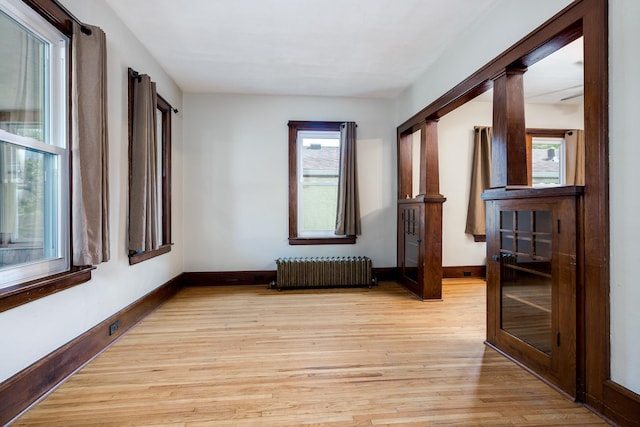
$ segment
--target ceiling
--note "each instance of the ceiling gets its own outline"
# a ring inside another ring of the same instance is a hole
[[[486,12],[498,0],[197,0],[107,0],[107,2],[180,87],[185,92],[372,97],[395,97],[417,79],[444,51],[447,45]]]
[[[131,0],[106,0],[113,9],[180,87],[184,92],[369,97],[394,98],[410,85],[443,53],[450,42],[459,36],[498,0],[316,0]],[[580,103],[582,88],[582,43],[581,39],[532,66],[525,75],[525,99],[531,103]],[[489,93],[478,99],[491,101]]]

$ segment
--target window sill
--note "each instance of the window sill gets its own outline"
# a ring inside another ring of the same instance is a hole
[[[289,245],[317,245],[340,244],[356,244],[356,236],[345,236],[343,237],[334,237],[312,238],[290,237],[289,240]]]
[[[67,272],[61,273],[21,284],[8,287],[0,290],[0,312],[2,312],[52,294],[69,288],[88,281],[91,279],[91,271],[96,267],[90,266],[76,267]]]
[[[161,255],[167,253],[171,251],[171,246],[174,244],[165,244],[154,250],[137,253],[129,255],[129,264],[134,265],[147,260]]]

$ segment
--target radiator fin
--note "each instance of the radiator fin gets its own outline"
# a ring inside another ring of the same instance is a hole
[[[271,286],[278,289],[340,287],[372,286],[376,283],[372,271],[372,263],[370,258],[362,256],[350,256],[348,257],[306,257],[280,258],[276,259],[277,273],[277,281]]]

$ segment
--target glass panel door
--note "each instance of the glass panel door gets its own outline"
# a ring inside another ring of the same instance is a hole
[[[550,356],[552,349],[552,234],[552,212],[547,210],[508,210],[500,212],[500,237],[501,247],[500,252],[501,284],[500,306],[501,314],[501,329]]]
[[[419,207],[410,207],[405,209],[404,214],[404,235],[405,272],[405,276],[414,281],[419,282],[419,252],[420,248],[419,211]]]

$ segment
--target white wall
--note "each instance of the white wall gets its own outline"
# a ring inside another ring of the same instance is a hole
[[[611,374],[612,380],[640,394],[640,288],[638,282],[638,266],[640,262],[640,224],[638,220],[640,209],[640,169],[639,165],[640,149],[637,126],[640,119],[640,82],[637,71],[640,66],[640,52],[637,43],[640,38],[640,27],[637,22],[640,17],[640,3],[636,0],[609,0],[610,98],[610,182],[611,280],[610,296],[611,306]]]
[[[443,206],[443,266],[472,266],[485,265],[486,259],[486,244],[474,242],[473,236],[465,233],[473,152],[474,126],[492,126],[492,102],[469,102],[444,116],[438,123],[438,142],[440,191],[447,199]]]
[[[441,192],[447,199],[443,206],[443,266],[485,265],[486,257],[486,244],[474,242],[473,237],[464,233],[466,221],[473,152],[473,126],[492,126],[492,103],[471,101],[441,118],[438,125],[440,181]],[[547,104],[527,104],[525,108],[526,126],[530,128],[583,129],[582,105],[570,104],[555,105]]]
[[[0,314],[0,381],[4,380],[51,352],[182,272],[183,268],[182,196],[180,191],[173,191],[173,233],[175,245],[170,253],[130,267],[126,250],[128,165],[127,116],[127,66],[149,74],[158,84],[158,90],[175,108],[182,109],[182,93],[103,1],[63,0],[64,5],[83,21],[100,27],[107,33],[108,65],[109,160],[111,261],[98,266],[89,282],[4,312]],[[182,189],[182,115],[173,115],[173,187]]]
[[[275,258],[284,256],[359,255],[371,256],[375,267],[390,267],[396,265],[396,145],[392,102],[387,100],[342,98],[293,97],[214,94],[185,94],[184,190],[185,210],[186,271],[275,270]],[[289,246],[288,241],[288,120],[355,121],[358,125],[358,166],[362,223],[362,236],[358,237],[356,245]]]

